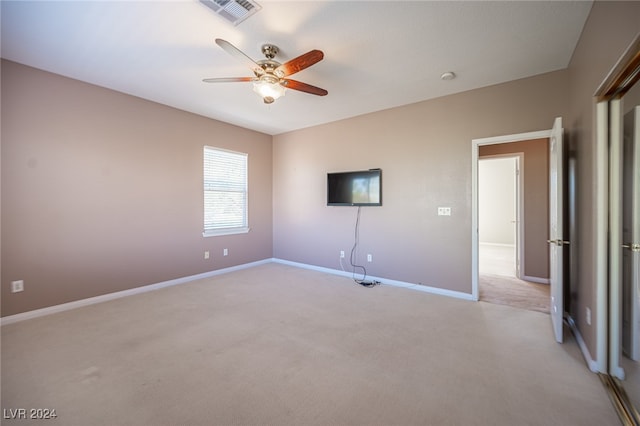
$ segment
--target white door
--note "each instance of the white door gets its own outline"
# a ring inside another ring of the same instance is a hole
[[[636,361],[640,361],[640,105],[636,107],[624,116],[623,173],[623,226],[622,239],[624,248],[623,252],[622,295],[622,340],[623,354]]]
[[[549,144],[549,222],[550,272],[550,311],[556,342],[563,343],[563,318],[564,314],[563,287],[563,249],[565,242],[563,238],[563,189],[562,185],[563,169],[563,159],[562,120],[560,117],[555,119],[552,129]]]

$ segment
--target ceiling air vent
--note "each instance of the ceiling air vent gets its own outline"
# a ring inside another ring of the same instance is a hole
[[[254,1],[246,0],[201,0],[199,1],[216,12],[216,13],[230,22],[235,26],[237,25],[261,9],[260,5]]]

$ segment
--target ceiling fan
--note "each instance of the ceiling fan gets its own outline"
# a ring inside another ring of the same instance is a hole
[[[320,96],[324,96],[328,94],[326,90],[298,81],[286,78],[313,65],[323,59],[324,55],[321,50],[312,50],[308,52],[282,64],[274,60],[279,50],[277,46],[270,44],[263,44],[262,51],[266,58],[256,62],[226,40],[216,39],[215,41],[221,48],[247,65],[256,76],[251,77],[207,78],[202,80],[207,83],[230,82],[254,82],[253,90],[261,96],[265,104],[270,104],[280,97],[284,95],[286,88],[300,91]]]

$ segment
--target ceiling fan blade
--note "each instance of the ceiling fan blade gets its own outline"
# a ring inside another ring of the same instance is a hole
[[[294,80],[287,79],[283,79],[280,84],[287,88],[304,92],[320,96],[324,96],[328,94],[326,90],[304,83]]]
[[[248,66],[256,75],[260,75],[264,74],[264,69],[257,63],[252,59],[246,55],[240,50],[227,41],[222,39],[215,39],[216,44],[217,44],[228,53]]]
[[[208,83],[229,82],[246,82],[255,81],[258,79],[255,77],[230,77],[226,78],[208,78],[201,80],[204,82]]]
[[[322,51],[318,50],[312,50],[289,61],[281,65],[275,69],[274,73],[280,78],[288,76],[298,72],[313,65],[323,59],[324,55]]]

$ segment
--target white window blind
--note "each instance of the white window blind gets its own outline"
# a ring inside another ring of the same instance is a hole
[[[224,150],[205,146],[204,151],[204,236],[248,232],[247,204],[247,154]]]

